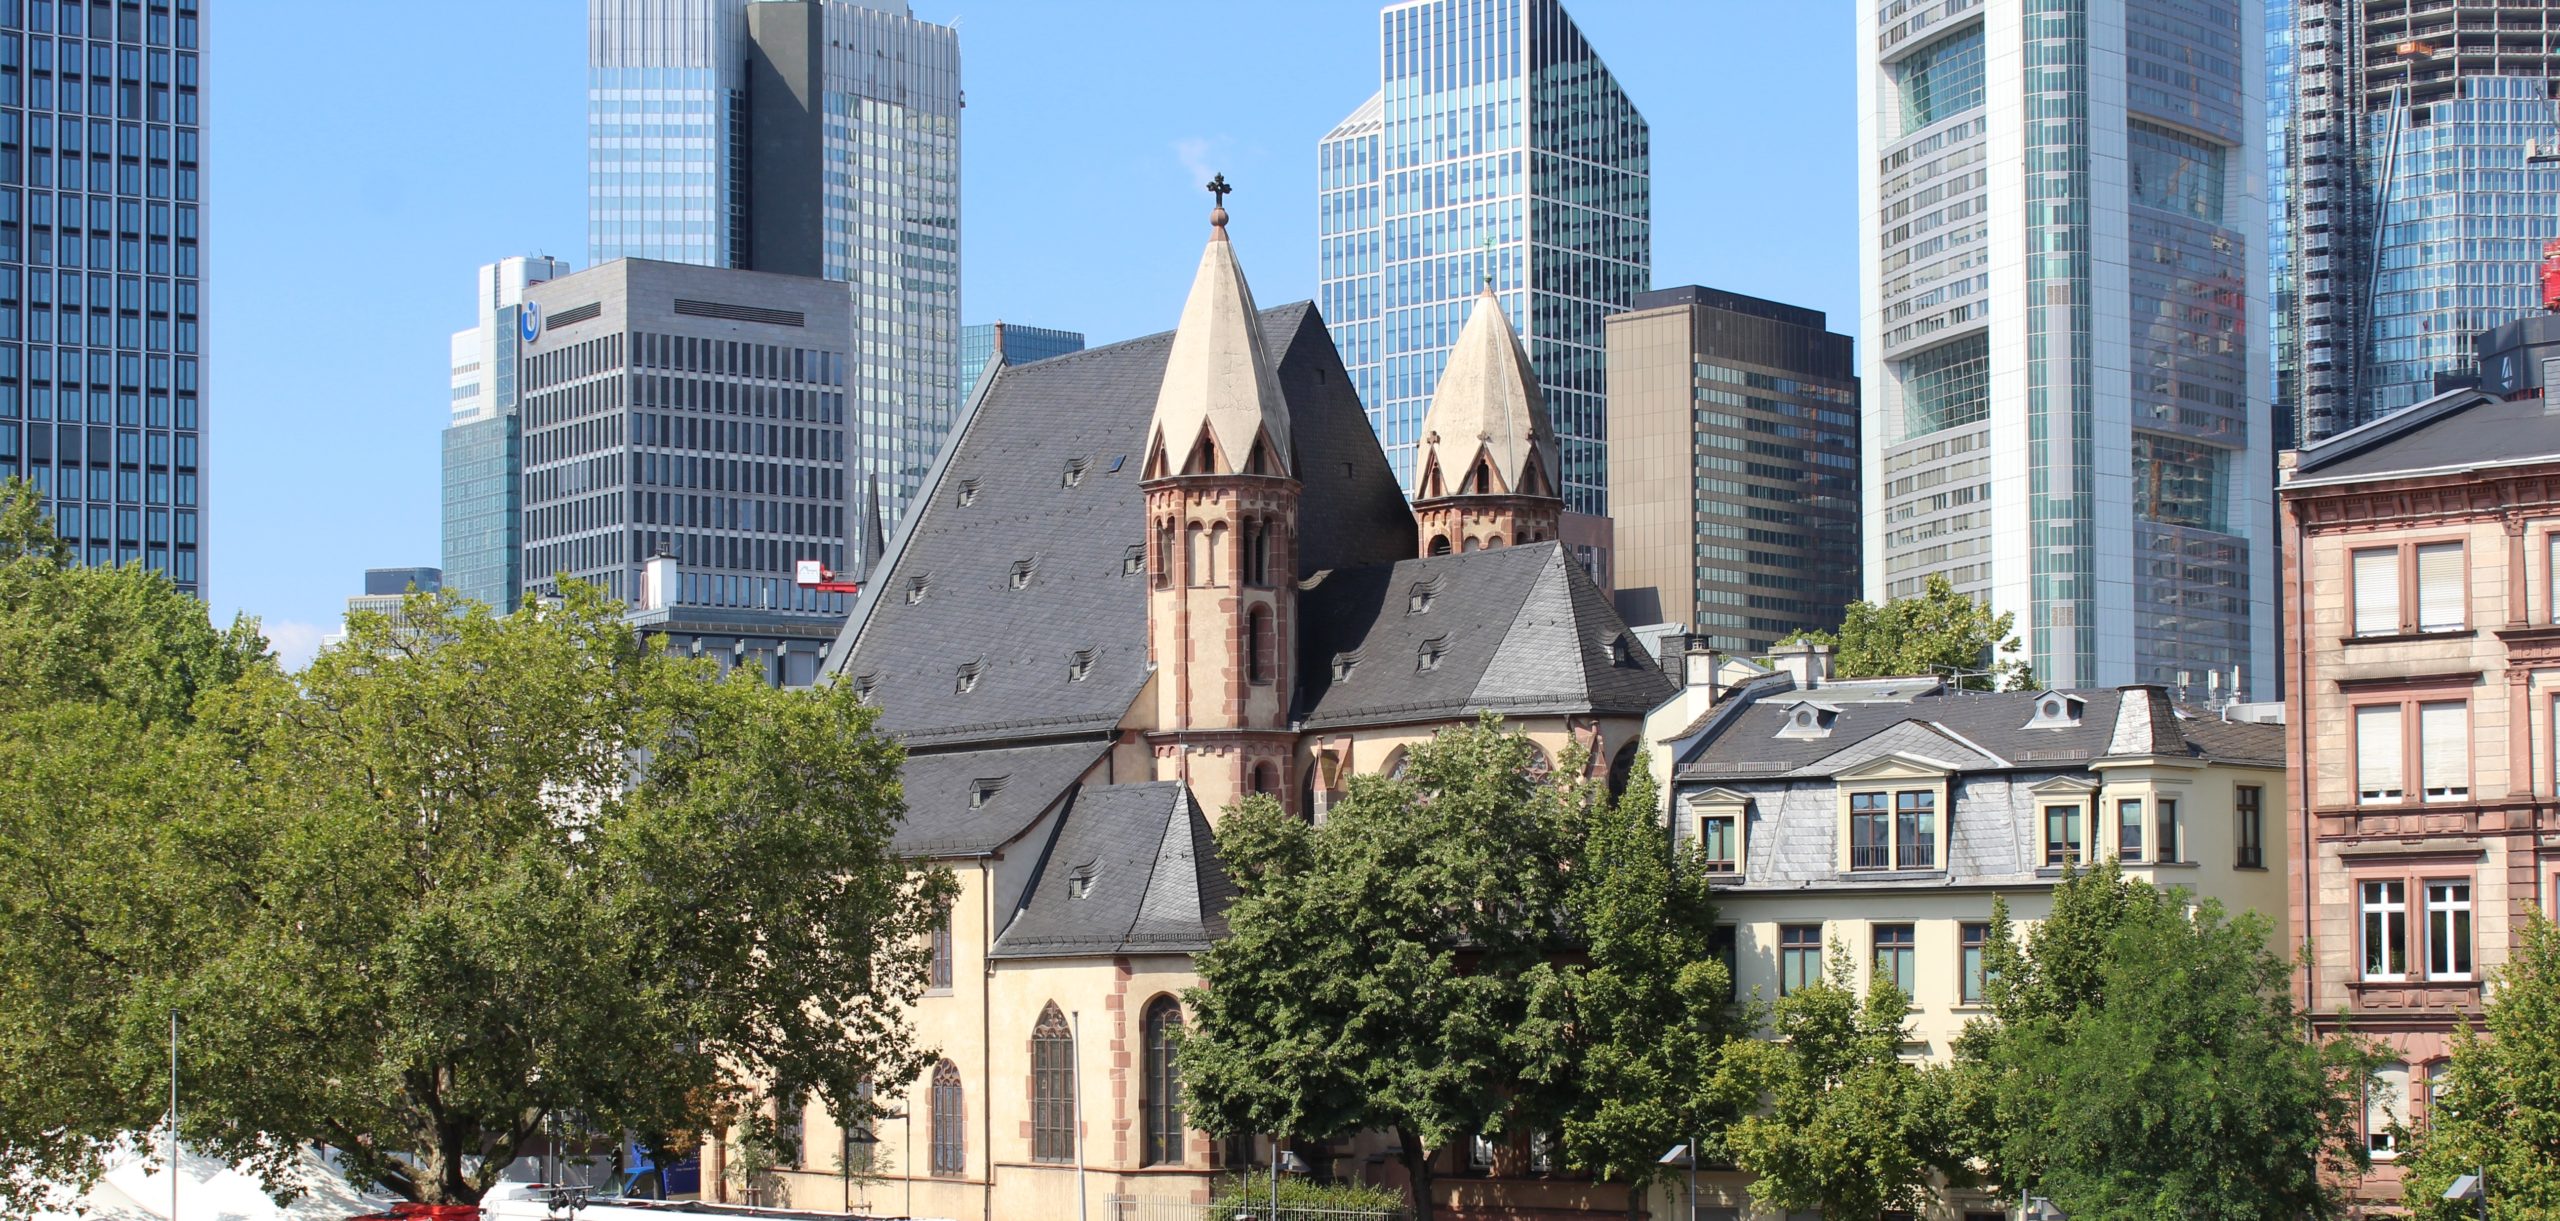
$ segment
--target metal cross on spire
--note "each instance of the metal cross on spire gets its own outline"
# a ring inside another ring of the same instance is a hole
[[[1212,226],[1222,231],[1227,222],[1228,214],[1224,207],[1224,198],[1236,189],[1226,182],[1222,172],[1214,175],[1212,180],[1205,187],[1212,195],[1215,202],[1211,216]]]

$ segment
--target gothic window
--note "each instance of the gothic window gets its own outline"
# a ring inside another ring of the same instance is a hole
[[[1489,461],[1480,457],[1469,473],[1463,490],[1470,494],[1489,494],[1492,490],[1492,474]]]
[[[1172,997],[1159,997],[1147,1007],[1142,1023],[1144,1053],[1142,1099],[1144,1134],[1142,1158],[1143,1165],[1178,1164],[1184,1161],[1185,1130],[1181,1084],[1176,1067],[1175,1040],[1183,1024],[1179,1005]]]
[[[1155,585],[1160,588],[1169,586],[1171,579],[1171,558],[1175,543],[1175,527],[1170,519],[1159,524],[1156,541],[1153,578]]]
[[[1277,796],[1279,789],[1278,770],[1274,764],[1266,762],[1254,764],[1251,775],[1252,791],[1257,794]]]
[[[1204,433],[1192,451],[1192,455],[1184,471],[1186,475],[1216,473],[1217,455],[1212,440]]]
[[[1276,644],[1271,609],[1263,605],[1256,605],[1249,611],[1244,634],[1249,682],[1256,685],[1269,685],[1273,680],[1273,656]]]
[[[944,991],[953,987],[953,943],[950,915],[947,910],[931,931],[928,987]]]
[[[936,1176],[959,1176],[965,1172],[965,1106],[958,1069],[950,1059],[943,1059],[934,1068],[930,1097],[931,1163],[930,1172]]]
[[[1197,522],[1188,524],[1185,533],[1186,583],[1195,586],[1208,584],[1207,549],[1207,532],[1204,526]]]
[[[1231,582],[1230,573],[1233,559],[1230,529],[1226,522],[1218,521],[1209,526],[1207,567],[1202,584],[1227,584]]]
[[[1031,1038],[1033,1159],[1042,1162],[1068,1162],[1074,1159],[1073,1039],[1068,1023],[1054,1003],[1048,1004],[1041,1013]]]

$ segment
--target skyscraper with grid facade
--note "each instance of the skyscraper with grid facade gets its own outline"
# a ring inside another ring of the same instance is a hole
[[[198,0],[129,0],[116,4],[29,0],[0,7],[0,320],[0,474],[25,476],[46,498],[59,532],[82,562],[102,565],[141,561],[194,594],[206,589],[204,506],[208,492],[202,353],[201,7]]]
[[[1442,367],[1476,297],[1490,282],[1529,352],[1563,449],[1563,488],[1569,511],[1605,514],[1605,317],[1650,287],[1649,128],[1557,0],[1408,0],[1385,6],[1378,20],[1379,91],[1318,142],[1319,305],[1400,481],[1412,491],[1422,422]]]
[[[631,257],[810,276],[843,282],[853,305],[848,394],[855,488],[876,476],[893,514],[920,485],[958,406],[960,139],[959,47],[956,29],[919,20],[897,0],[590,0],[589,264]]]
[[[1870,600],[1916,594],[1932,574],[2014,616],[2040,681],[2063,688],[2161,682],[2194,694],[2272,693],[2274,552],[2267,373],[2249,338],[2265,332],[2263,14],[2257,0],[1870,0],[1859,7],[1865,586]]]

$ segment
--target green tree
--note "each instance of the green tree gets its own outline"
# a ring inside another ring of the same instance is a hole
[[[1876,981],[1862,1000],[1854,990],[1854,973],[1846,949],[1834,943],[1825,978],[1776,1001],[1771,1040],[1742,1040],[1728,1045],[1721,1073],[1727,1092],[1760,1099],[1761,1107],[1731,1127],[1726,1143],[1738,1168],[1757,1176],[1750,1190],[1761,1205],[1782,1211],[1817,1210],[1827,1217],[1877,1217],[1887,1210],[1923,1212],[1937,1177],[1962,1168],[1946,1149],[1943,1123],[1944,1069],[1923,1068],[1901,1056],[1910,999],[1889,981]]]
[[[1541,1122],[1554,1126],[1567,1163],[1630,1187],[1629,1210],[1635,1211],[1643,1188],[1670,1172],[1656,1160],[1673,1143],[1711,1144],[1738,1112],[1736,1100],[1712,1088],[1722,1046],[1744,1030],[1748,1016],[1733,1002],[1730,969],[1715,943],[1716,915],[1708,870],[1696,844],[1668,853],[1649,764],[1640,756],[1624,793],[1612,802],[1599,782],[1582,783],[1570,794],[1579,832],[1571,838],[1562,889],[1571,953],[1531,970],[1530,1020],[1522,1034],[1536,1050],[1523,1073]]]
[[[314,1140],[344,1151],[356,1172],[413,1199],[471,1202],[496,1180],[546,1112],[574,1110],[665,1147],[729,1114],[756,1081],[801,1082],[846,1120],[869,1112],[862,1080],[908,1081],[927,1060],[897,1015],[923,988],[923,936],[953,892],[947,874],[911,871],[891,855],[899,755],[848,688],[786,693],[671,657],[637,638],[595,590],[568,584],[559,605],[500,618],[460,599],[413,597],[401,617],[351,616],[349,640],[294,677],[262,664],[194,697],[195,723],[157,746],[165,766],[109,784],[62,777],[72,808],[34,810],[54,747],[21,752],[28,777],[5,773],[7,819],[51,818],[50,852],[0,857],[0,1030],[7,1063],[99,1063],[110,1070],[85,1101],[0,1086],[0,1113],[84,1124],[83,1138],[150,1125],[160,1113],[167,1013],[183,1013],[190,1143],[272,1168]],[[0,1127],[0,1156],[47,1169],[72,1163],[81,1150]],[[64,1022],[54,992],[86,1000],[88,1021]]]
[[[1180,1064],[1197,1121],[1214,1133],[1263,1132],[1320,1137],[1369,1128],[1398,1133],[1418,1217],[1432,1216],[1432,1157],[1473,1133],[1500,1134],[1513,1119],[1512,1087],[1521,1075],[1529,974],[1554,943],[1564,819],[1556,789],[1531,777],[1532,746],[1489,719],[1411,747],[1403,776],[1355,775],[1321,827],[1300,823],[1267,798],[1248,799],[1225,813],[1217,832],[1218,848],[1240,891],[1227,916],[1231,933],[1197,960],[1203,985],[1185,997],[1199,1018],[1181,1044]]]
[[[2255,912],[2228,919],[2218,903],[2125,877],[2111,859],[2056,886],[2051,914],[2019,944],[2011,935],[2005,904],[1998,905],[1985,959],[1993,1018],[1970,1027],[1959,1046],[1966,1145],[2012,1197],[2045,1196],[2077,1218],[2335,1216],[2339,1202],[2321,1174],[2361,1168],[2364,1154],[2354,1126],[2374,1053],[2354,1039],[2313,1040],[2290,995],[2291,964],[2270,950],[2271,927]]]
[[[2537,913],[2526,919],[2515,954],[2494,973],[2485,1015],[2486,1038],[2465,1023],[2455,1031],[2448,1078],[2403,1164],[2408,1168],[2405,1200],[2414,1215],[2439,1221],[2464,1221],[2477,1215],[2475,1204],[2443,1201],[2443,1192],[2459,1174],[2484,1173],[2487,1186],[2486,1214],[2495,1221],[2528,1221],[2560,1216],[2560,928]]]
[[[2017,656],[2022,644],[2014,633],[2014,614],[1993,614],[1985,604],[1957,591],[1942,574],[1930,574],[1921,596],[1878,603],[1858,602],[1846,607],[1842,627],[1836,632],[1800,632],[1788,639],[1832,645],[1834,672],[1846,678],[1939,674],[1953,677],[1960,686],[1972,689],[2024,690],[2034,687],[2033,667]]]

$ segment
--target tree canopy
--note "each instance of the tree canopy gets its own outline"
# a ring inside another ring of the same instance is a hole
[[[1998,905],[1984,957],[1991,1018],[1969,1028],[1959,1048],[1964,1144],[2011,1197],[2046,1196],[2075,1218],[2335,1216],[2340,1204],[2324,1175],[2359,1169],[2365,1152],[2354,1127],[2374,1055],[2357,1039],[2314,1040],[2289,991],[2291,964],[2271,950],[2272,928],[2254,911],[2228,919],[2218,903],[2124,876],[2111,859],[2056,886],[2051,914],[2020,943],[2011,933],[2005,902]]]
[[[98,675],[159,676],[61,684],[64,694],[17,709],[0,745],[0,1167],[52,1173],[90,1169],[104,1143],[163,1118],[169,1013],[181,1014],[188,1143],[273,1171],[303,1142],[341,1149],[357,1173],[417,1200],[470,1202],[494,1182],[546,1111],[573,1110],[661,1145],[711,1125],[759,1082],[790,1081],[857,1120],[871,1104],[861,1082],[909,1080],[927,1061],[899,1014],[924,986],[925,935],[954,890],[947,874],[911,870],[892,855],[899,753],[848,688],[786,693],[671,656],[636,637],[596,590],[568,584],[559,604],[501,617],[452,597],[414,596],[401,616],[351,615],[348,641],[288,676],[233,636],[183,628],[203,610],[155,576],[64,567],[29,579],[94,631],[76,642]],[[191,651],[117,636],[121,599],[168,618]],[[38,648],[14,614],[0,614],[0,660]],[[0,578],[47,550],[41,531],[24,530]]]
[[[2011,613],[1993,614],[1986,604],[1956,590],[1943,574],[1930,574],[1919,597],[1849,604],[1838,632],[1801,632],[1789,639],[1832,645],[1834,671],[1843,678],[1887,677],[1928,674],[1948,675],[1960,686],[1972,689],[2022,690],[2034,687],[2033,667],[2017,656],[2021,647]]]
[[[2485,1037],[2466,1022],[2454,1034],[2449,1068],[2421,1131],[2413,1132],[2410,1152],[2404,1157],[2407,1206],[2415,1216],[2440,1221],[2465,1221],[2477,1215],[2474,1203],[2444,1201],[2442,1195],[2458,1175],[2482,1173],[2486,1181],[2486,1214],[2494,1221],[2523,1221],[2560,1216],[2560,928],[2537,913],[2526,919],[2515,954],[2494,973],[2485,1012]]]

